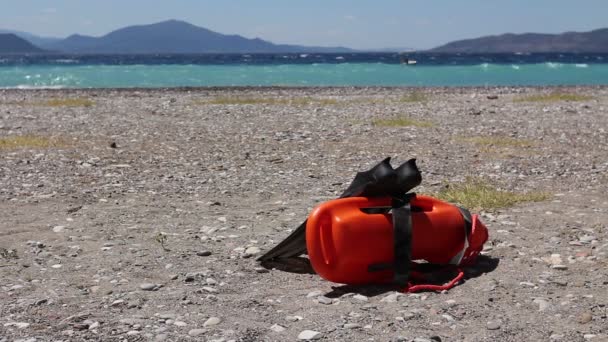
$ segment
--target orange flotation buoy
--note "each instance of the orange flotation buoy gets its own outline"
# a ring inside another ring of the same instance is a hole
[[[474,263],[488,238],[488,230],[478,218],[467,210],[432,197],[418,195],[409,192],[421,183],[422,176],[413,158],[395,168],[391,167],[390,156],[366,171],[358,172],[351,183],[338,199],[323,203],[314,210],[306,221],[301,224],[288,236],[258,259],[266,267],[272,267],[270,263],[297,257],[306,253],[314,270],[325,279],[342,284],[393,284],[405,292],[428,291],[444,291],[454,286],[465,277],[461,267]]]
[[[488,231],[476,215],[471,215],[467,210],[432,197],[413,194],[409,194],[402,200],[396,200],[390,197],[369,198],[365,197],[353,197],[334,200],[321,204],[310,214],[306,226],[306,245],[310,261],[316,273],[329,281],[347,284],[396,283],[406,291],[412,292],[420,290],[441,290],[451,288],[463,277],[463,272],[459,270],[458,275],[449,284],[440,286],[417,284],[413,281],[415,274],[413,265],[415,260],[438,265],[452,265],[457,268],[474,262],[488,238]]]

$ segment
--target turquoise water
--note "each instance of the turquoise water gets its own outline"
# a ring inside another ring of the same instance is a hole
[[[154,87],[219,86],[482,86],[505,85],[608,85],[608,64],[564,63],[554,63],[546,62],[531,64],[491,64],[487,63],[471,65],[406,65],[378,63],[286,64],[253,65],[241,64],[219,65],[69,65],[0,65],[0,88],[79,88]]]

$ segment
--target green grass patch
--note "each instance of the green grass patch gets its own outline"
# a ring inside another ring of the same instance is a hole
[[[28,106],[43,107],[90,107],[96,104],[94,101],[84,98],[54,98],[46,100],[33,102],[18,101],[4,102],[1,104],[8,105]]]
[[[18,259],[17,251],[14,249],[7,250],[7,249],[0,247],[0,257],[1,257],[8,260],[13,259]]]
[[[54,99],[50,99],[42,102],[38,105],[44,106],[53,107],[90,107],[96,104],[94,101],[84,98],[56,98]]]
[[[541,192],[518,193],[514,192],[498,190],[485,180],[479,179],[468,178],[464,183],[449,184],[436,195],[440,199],[461,205],[466,208],[488,210],[510,207],[518,204],[530,202],[538,202],[548,200],[551,196],[549,193]]]
[[[386,127],[418,127],[425,128],[432,127],[435,125],[431,122],[417,120],[406,117],[399,117],[395,118],[376,119],[372,121],[373,126]]]
[[[167,247],[168,237],[167,239],[167,234],[163,232],[160,232],[155,235],[155,240],[161,247],[164,251],[170,251]]]
[[[396,98],[394,97],[359,97],[353,98],[348,101],[349,104],[384,104],[407,103],[424,103],[429,100],[426,94],[417,91],[415,92],[409,93]]]
[[[516,99],[515,102],[541,102],[545,103],[565,101],[577,102],[578,101],[588,101],[594,99],[592,96],[576,94],[577,93],[562,93],[554,92],[556,93],[533,95],[527,96]]]
[[[55,148],[64,147],[68,145],[64,140],[57,138],[47,137],[29,135],[17,136],[0,137],[0,149],[8,149],[31,148]]]
[[[424,102],[428,101],[428,100],[427,96],[423,93],[419,92],[414,92],[407,94],[399,98],[398,102],[407,103],[415,103]]]
[[[338,104],[338,101],[334,99],[324,98],[298,97],[300,98],[269,98],[247,97],[216,97],[211,99],[196,101],[195,104],[205,104],[228,105],[257,105],[261,104],[270,105],[288,105],[295,106],[318,105],[334,105]]]
[[[534,146],[534,142],[526,139],[521,139],[509,137],[499,136],[480,136],[476,137],[462,137],[457,139],[466,142],[472,143],[482,148],[528,148]]]

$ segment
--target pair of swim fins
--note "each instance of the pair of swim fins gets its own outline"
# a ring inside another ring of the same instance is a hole
[[[360,197],[387,197],[400,198],[421,183],[422,177],[416,163],[416,159],[411,159],[394,169],[390,163],[390,156],[367,171],[357,173],[354,179],[347,189],[343,192],[339,198]],[[306,234],[306,227],[307,221],[305,221],[284,240],[265,254],[258,258],[258,261],[265,262],[278,259],[293,258],[307,253]]]

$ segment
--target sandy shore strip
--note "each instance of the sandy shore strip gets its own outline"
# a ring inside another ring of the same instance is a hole
[[[335,341],[599,341],[608,340],[608,87],[366,88],[271,88],[215,88],[100,90],[0,90],[0,341],[294,341],[302,338]],[[315,205],[340,194],[356,174],[390,155],[396,164],[416,157],[424,179],[416,193],[439,194],[466,184],[512,192],[522,203],[496,209],[477,206],[492,236],[478,265],[467,269],[468,280],[446,293],[401,294],[387,287],[352,287],[330,283],[311,272],[304,259],[289,270],[263,268],[254,260],[300,224]]]

